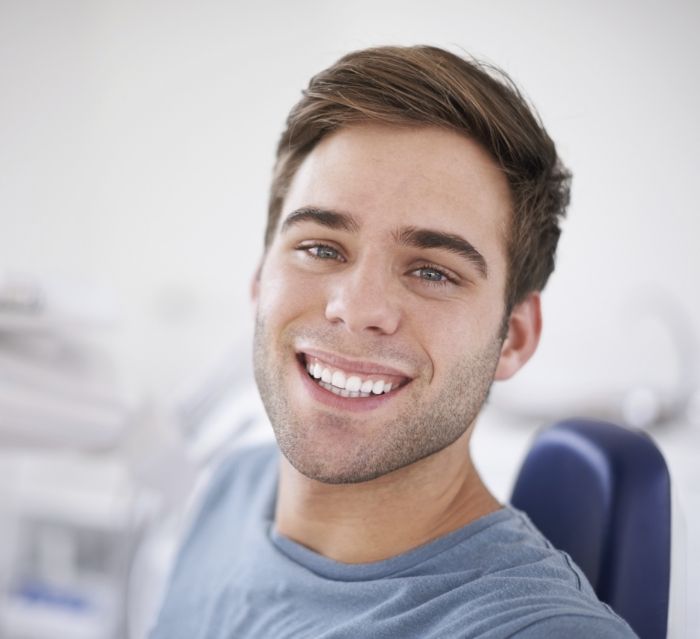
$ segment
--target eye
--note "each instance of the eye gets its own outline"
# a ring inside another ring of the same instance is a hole
[[[297,250],[301,251],[315,259],[322,260],[328,260],[345,261],[345,259],[337,249],[327,244],[315,243],[310,244],[303,244],[298,246]]]
[[[411,274],[415,277],[430,285],[442,286],[450,283],[454,283],[454,279],[444,271],[433,266],[426,265],[412,271]]]
[[[418,276],[423,279],[433,282],[443,281],[447,279],[445,275],[437,269],[425,267],[417,270]]]
[[[311,254],[320,259],[338,259],[339,255],[338,251],[333,248],[329,246],[323,245],[317,245],[319,246],[310,247],[308,250]]]

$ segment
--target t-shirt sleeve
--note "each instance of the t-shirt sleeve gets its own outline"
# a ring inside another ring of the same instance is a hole
[[[639,639],[629,625],[619,618],[601,618],[579,615],[558,615],[533,623],[513,636],[519,639]]]

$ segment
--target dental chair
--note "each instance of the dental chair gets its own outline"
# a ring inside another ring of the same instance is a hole
[[[574,419],[559,423],[540,432],[526,456],[515,483],[511,501],[513,506],[526,512],[533,522],[554,546],[568,553],[582,569],[599,597],[628,622],[641,639],[662,639],[668,636],[674,639],[682,634],[670,631],[669,612],[671,577],[671,481],[665,461],[650,437],[643,433],[600,421]]]

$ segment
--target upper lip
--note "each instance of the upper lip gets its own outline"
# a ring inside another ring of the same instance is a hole
[[[329,352],[311,348],[300,348],[296,352],[301,355],[305,355],[318,358],[318,359],[344,371],[370,375],[389,375],[402,377],[410,380],[412,376],[406,372],[394,367],[379,363],[351,359]]]

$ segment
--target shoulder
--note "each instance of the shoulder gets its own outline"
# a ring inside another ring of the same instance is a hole
[[[478,542],[482,547],[479,552],[485,553],[492,573],[497,574],[505,571],[510,575],[518,574],[548,583],[566,584],[572,588],[588,595],[592,595],[593,591],[585,576],[568,554],[555,548],[543,534],[535,527],[526,514],[507,505],[503,510],[504,515],[497,524],[488,528]]]
[[[273,442],[239,448],[229,454],[220,462],[216,466],[211,475],[206,492],[206,498],[214,499],[223,492],[228,490],[238,482],[249,484],[254,484],[271,473],[275,473],[279,450]]]
[[[207,482],[196,510],[193,528],[199,527],[211,518],[224,513],[230,513],[244,505],[249,505],[267,498],[276,485],[277,472],[278,450],[274,443],[239,448],[227,456],[216,466]]]
[[[153,637],[199,636],[203,617],[208,615],[220,591],[224,589],[241,556],[240,548],[249,548],[265,539],[264,530],[273,514],[270,505],[274,500],[276,490],[278,449],[274,444],[237,449],[229,454],[215,468],[203,489],[190,524],[179,548],[166,587]]]
[[[483,623],[488,627],[507,631],[509,636],[532,638],[558,637],[596,639],[629,639],[635,636],[626,623],[597,598],[593,589],[582,572],[567,554],[553,547],[522,512],[507,506],[476,534],[469,536],[445,558],[451,566],[462,564],[465,568],[461,588],[469,601],[479,600],[482,605],[477,608],[467,605],[461,611],[475,623]]]
[[[198,497],[194,499],[187,522],[183,526],[175,568],[175,572],[187,564],[190,558],[195,557],[195,563],[201,562],[201,556],[208,553],[207,548],[228,544],[234,536],[241,536],[248,523],[265,519],[268,515],[268,506],[276,492],[278,448],[273,444],[266,444],[237,449],[229,454],[210,471],[208,477],[203,478]]]
[[[273,443],[237,449],[216,466],[202,491],[202,496],[197,500],[189,524],[185,526],[169,581],[170,595],[179,591],[185,601],[199,584],[203,587],[219,570],[220,566],[235,559],[235,549],[249,545],[251,536],[264,526],[272,515],[271,503],[274,499],[276,490],[278,449]]]

